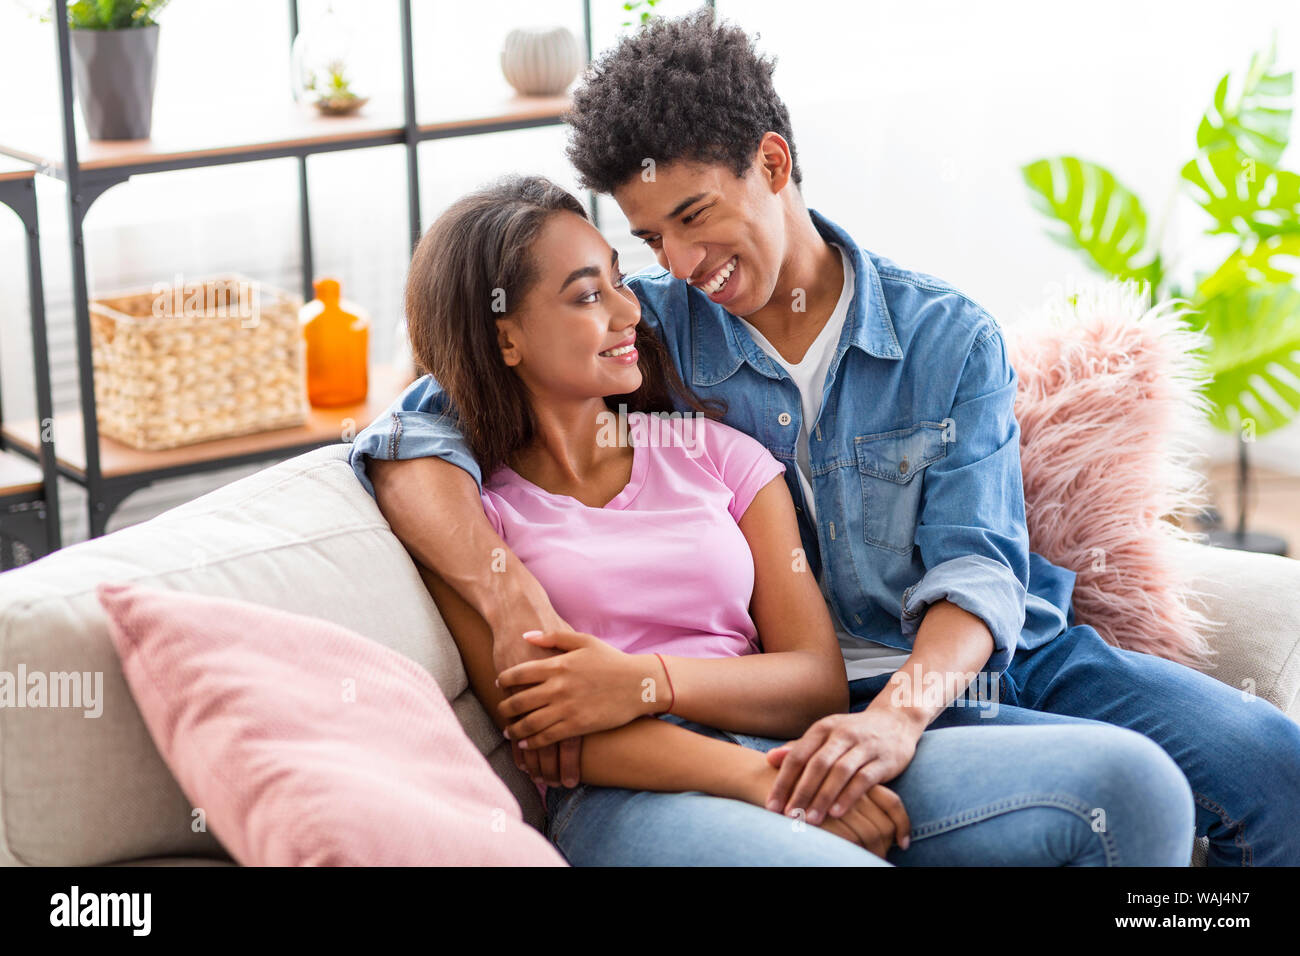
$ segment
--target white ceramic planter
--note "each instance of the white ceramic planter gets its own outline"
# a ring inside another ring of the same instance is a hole
[[[583,54],[577,37],[564,27],[538,29],[526,28],[512,30],[507,36],[501,54],[502,70],[507,81],[520,93],[526,95],[556,95],[562,93],[578,74],[583,62]]]

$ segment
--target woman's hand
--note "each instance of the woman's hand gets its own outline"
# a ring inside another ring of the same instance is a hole
[[[863,796],[884,781],[892,780],[906,768],[914,755],[923,727],[893,709],[871,707],[860,713],[830,715],[814,723],[799,739],[767,753],[768,762],[780,770],[766,804],[769,809],[787,814],[803,808],[808,822],[818,825],[827,817],[840,818]]]
[[[855,800],[838,817],[828,816],[815,825],[798,810],[786,815],[793,817],[792,826],[803,822],[814,825],[862,847],[884,860],[890,848],[896,843],[905,851],[910,844],[910,820],[900,798],[892,790],[877,784]],[[760,807],[764,806],[778,772],[773,763],[763,759],[762,765],[746,772],[736,797]]]
[[[859,845],[883,859],[895,842],[905,851],[910,844],[910,820],[898,795],[882,785],[876,785],[859,799],[840,817],[826,817],[819,826]]]
[[[556,649],[562,652],[546,659],[522,662],[499,673],[497,684],[510,694],[497,709],[508,722],[505,734],[523,750],[534,750],[568,738],[620,727],[641,716],[661,712],[671,704],[659,702],[657,688],[666,687],[666,674],[655,655],[629,655],[591,635],[577,632],[529,633],[525,639],[538,646]]]

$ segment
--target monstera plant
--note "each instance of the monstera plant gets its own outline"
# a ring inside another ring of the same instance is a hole
[[[1171,276],[1160,244],[1164,225],[1151,236],[1143,202],[1105,167],[1073,156],[1042,158],[1021,168],[1035,206],[1055,222],[1050,237],[1082,255],[1089,265],[1107,275],[1144,282],[1154,299],[1179,298],[1191,304],[1190,324],[1207,335],[1206,365],[1211,379],[1207,389],[1214,425],[1239,437],[1238,528],[1232,535],[1216,535],[1219,544],[1285,552],[1285,542],[1246,532],[1247,444],[1289,423],[1300,406],[1300,286],[1300,174],[1281,168],[1291,129],[1293,75],[1275,69],[1276,37],[1267,53],[1255,53],[1244,75],[1230,84],[1231,73],[1222,77],[1196,131],[1196,152],[1181,169],[1180,187],[1204,211],[1205,235],[1227,237],[1218,241],[1227,258],[1195,273],[1189,286]]]

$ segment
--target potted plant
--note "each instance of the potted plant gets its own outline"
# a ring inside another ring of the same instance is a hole
[[[548,28],[522,28],[513,30],[507,35],[500,55],[502,71],[509,84],[519,93],[526,96],[557,95],[564,92],[583,67],[584,57],[578,38],[566,28],[557,26]],[[625,15],[637,17],[636,22],[643,26],[655,17],[653,10],[662,0],[619,0]],[[621,27],[632,27],[634,20],[623,20]]]
[[[293,43],[291,54],[294,98],[297,103],[311,102],[323,116],[342,116],[357,112],[370,98],[364,94],[364,75],[360,91],[354,76],[355,57],[353,37],[361,27],[336,14],[331,2],[318,18],[299,32]]]
[[[156,82],[158,29],[155,17],[170,0],[76,0],[67,5],[72,71],[76,98],[79,102],[89,137],[96,140],[146,139],[150,136],[153,99]]]
[[[1147,216],[1141,201],[1105,167],[1071,156],[1045,157],[1021,168],[1036,207],[1060,226],[1050,237],[1083,255],[1089,266],[1108,275],[1143,282],[1157,299],[1176,298],[1189,302],[1194,312],[1192,325],[1208,337],[1207,370],[1211,379],[1206,394],[1212,405],[1211,422],[1238,439],[1238,518],[1236,530],[1211,533],[1211,542],[1224,546],[1286,554],[1286,542],[1278,537],[1247,532],[1248,444],[1290,422],[1300,407],[1300,291],[1294,279],[1300,272],[1300,174],[1281,168],[1280,159],[1288,144],[1292,114],[1293,74],[1275,71],[1276,38],[1267,54],[1256,53],[1230,96],[1229,73],[1222,77],[1196,131],[1196,154],[1181,168],[1180,185],[1207,214],[1205,235],[1231,237],[1232,252],[1206,272],[1196,271],[1190,288],[1176,281],[1161,248],[1162,223],[1153,241],[1148,239]]]

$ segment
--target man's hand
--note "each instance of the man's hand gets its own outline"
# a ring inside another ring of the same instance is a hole
[[[499,704],[498,713],[510,723],[505,733],[525,751],[545,747],[572,737],[613,729],[660,709],[653,698],[646,699],[642,691],[646,678],[659,682],[664,670],[653,655],[630,655],[594,636],[570,631],[525,635],[529,644],[559,652],[549,658],[521,663],[498,673],[498,686],[512,694]]]
[[[768,763],[780,770],[766,802],[767,809],[789,814],[802,807],[808,822],[819,826],[825,817],[840,818],[873,788],[899,775],[911,761],[923,728],[907,714],[883,707],[852,714],[834,714],[815,722],[801,738],[767,753]]]

